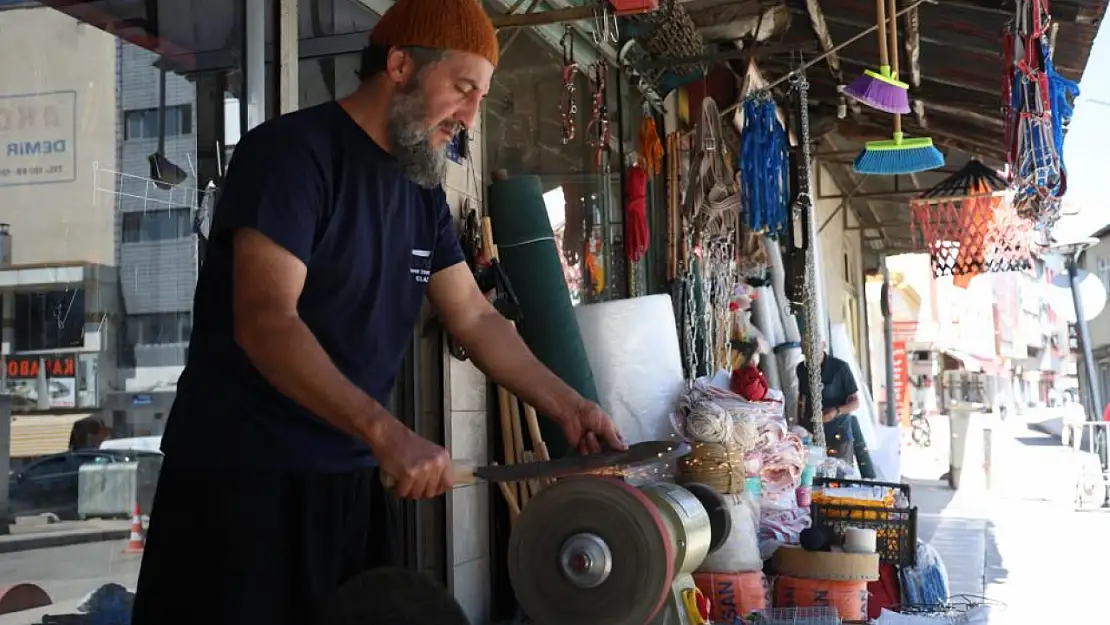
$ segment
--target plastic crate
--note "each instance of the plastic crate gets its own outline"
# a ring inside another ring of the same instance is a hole
[[[906,507],[893,507],[829,504],[815,501],[811,506],[812,526],[823,526],[830,527],[842,536],[846,528],[852,527],[876,530],[876,546],[881,560],[899,566],[912,566],[916,565],[917,545],[917,508],[912,506]],[[815,487],[884,486],[900,490],[909,501],[909,485],[900,484],[847,480],[815,479]]]
[[[884,487],[900,491],[904,496],[907,502],[911,502],[911,488],[908,484],[873,481],[861,480],[841,479],[814,477],[813,488],[823,487],[836,488],[865,487]]]

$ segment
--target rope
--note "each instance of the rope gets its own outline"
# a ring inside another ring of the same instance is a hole
[[[632,262],[638,262],[643,258],[649,246],[650,232],[646,213],[647,199],[647,184],[648,174],[643,167],[637,165],[629,168],[627,179],[627,196],[625,220],[625,249],[627,258]]]

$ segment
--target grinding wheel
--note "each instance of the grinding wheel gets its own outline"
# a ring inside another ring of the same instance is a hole
[[[708,553],[713,553],[724,545],[732,530],[732,516],[730,508],[723,495],[711,486],[701,483],[684,483],[683,487],[696,497],[708,513],[711,531],[711,536]]]
[[[618,479],[584,476],[564,479],[542,490],[524,509],[510,538],[508,561],[509,573],[518,600],[535,625],[646,625],[659,611],[670,594],[674,575],[675,547],[659,511],[649,498],[638,489]]]

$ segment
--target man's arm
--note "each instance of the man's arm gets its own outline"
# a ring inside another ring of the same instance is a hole
[[[854,392],[848,396],[846,402],[842,405],[838,407],[838,414],[850,414],[856,412],[861,405],[858,392]]]
[[[344,431],[378,447],[390,421],[396,421],[379,403],[347,379],[338,369],[298,314],[297,303],[304,285],[306,267],[298,258],[257,230],[243,229],[234,232],[234,249],[233,302],[235,339],[252,363],[277,390]]]
[[[570,419],[586,400],[539,361],[523,341],[513,324],[497,312],[478,287],[466,263],[457,263],[433,274],[429,282],[428,297],[453,337],[464,347],[474,362],[485,374],[542,413],[557,420]]]

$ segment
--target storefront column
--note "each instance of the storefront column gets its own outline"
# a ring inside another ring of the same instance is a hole
[[[882,422],[887,426],[897,426],[895,381],[894,368],[893,331],[893,314],[891,297],[890,274],[885,255],[880,259],[883,283],[882,284],[880,305],[883,318],[884,364],[885,377],[884,381],[886,397]]]
[[[277,73],[279,109],[277,114],[285,114],[297,110],[299,106],[299,65],[298,0],[276,0],[278,20],[277,38],[278,50],[278,69]]]
[[[490,538],[489,485],[474,485],[455,489],[447,496],[447,577],[450,590],[464,608],[472,623],[490,623]],[[445,440],[452,457],[483,465],[488,463],[488,438],[487,379],[470,361],[463,362],[453,357],[445,350],[444,355],[444,414]],[[484,158],[482,124],[480,119],[469,131],[468,156],[459,163],[449,162],[444,188],[453,217],[459,222],[471,208],[482,212]]]
[[[240,102],[241,127],[244,134],[251,129],[265,121],[266,116],[265,41],[266,37],[265,26],[265,0],[243,0],[243,12],[241,22],[243,27],[242,38],[242,62],[243,86]]]

